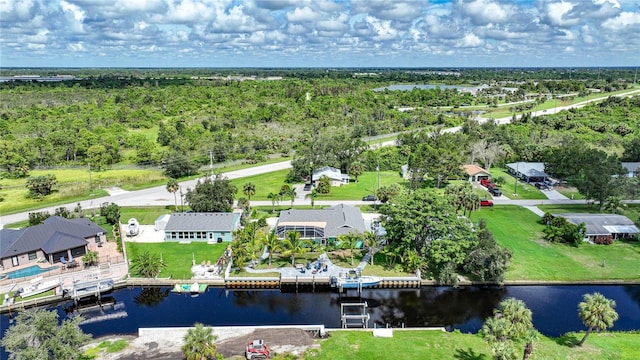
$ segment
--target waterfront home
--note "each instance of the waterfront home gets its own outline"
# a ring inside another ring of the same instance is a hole
[[[359,209],[348,205],[341,204],[329,208],[310,210],[303,210],[293,209],[281,212],[276,227],[276,231],[280,239],[284,238],[289,231],[298,231],[303,239],[310,239],[319,243],[326,244],[328,240],[334,240],[339,236],[350,232],[357,233],[364,233],[366,230],[363,218]]]
[[[553,215],[563,217],[573,224],[577,225],[584,223],[586,227],[586,238],[590,241],[594,241],[602,242],[602,240],[610,240],[622,238],[628,238],[639,235],[640,231],[633,221],[623,215],[609,214],[572,213],[553,214]]]
[[[45,262],[52,264],[59,263],[61,259],[80,258],[88,251],[89,246],[100,246],[102,242],[106,242],[106,234],[102,228],[86,218],[68,219],[57,216],[53,216],[46,219],[43,224],[28,227],[21,229],[0,229],[0,263],[3,269],[9,268],[32,263]]]
[[[205,242],[212,243],[229,242],[233,240],[232,234],[240,225],[241,212],[219,213],[172,213],[164,228],[165,237],[165,241],[170,242]]]

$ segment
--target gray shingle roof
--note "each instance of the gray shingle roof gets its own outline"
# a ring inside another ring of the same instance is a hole
[[[166,231],[233,231],[237,226],[240,213],[173,213],[167,223],[165,230]]]
[[[363,218],[360,210],[352,206],[341,204],[332,207],[316,210],[300,210],[294,209],[281,212],[278,222],[281,223],[290,222],[309,223],[326,222],[324,234],[326,238],[331,238],[351,232],[358,232],[362,233],[366,231]]]
[[[548,177],[544,170],[544,163],[538,162],[518,162],[516,163],[510,163],[506,165],[515,172],[518,172],[527,176],[528,177]]]
[[[47,253],[57,252],[85,245],[87,244],[86,238],[92,237],[105,231],[102,228],[85,218],[73,219],[67,219],[56,216],[52,216],[44,221],[44,224],[33,226],[18,230],[8,229],[0,229],[0,257],[5,258],[10,256],[22,254],[41,249]]]
[[[565,218],[570,222],[576,225],[583,223],[585,223],[588,236],[603,235],[608,235],[614,233],[629,233],[627,234],[639,233],[640,231],[630,219],[622,215],[608,214],[571,213],[565,213],[563,214],[554,214],[554,216],[560,216]]]

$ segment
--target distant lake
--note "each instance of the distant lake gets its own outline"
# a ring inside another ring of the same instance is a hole
[[[426,90],[439,88],[443,90],[448,89],[456,89],[460,91],[466,91],[470,92],[477,91],[478,87],[447,85],[425,84],[397,84],[373,89],[373,91],[382,91],[386,90],[395,91],[410,91],[417,88],[418,89]]]

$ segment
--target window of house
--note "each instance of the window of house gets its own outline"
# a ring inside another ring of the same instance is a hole
[[[28,258],[30,261],[35,260],[37,259],[37,255],[36,251],[33,251],[28,253]]]

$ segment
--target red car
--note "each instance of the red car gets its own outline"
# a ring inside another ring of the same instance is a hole
[[[480,206],[492,206],[494,205],[492,200],[486,199],[482,199],[480,202]]]

